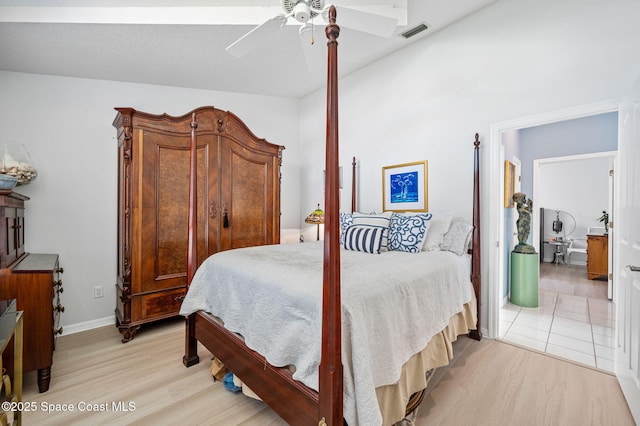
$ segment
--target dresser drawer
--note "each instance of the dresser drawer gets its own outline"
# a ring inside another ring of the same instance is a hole
[[[146,319],[173,316],[178,314],[182,301],[186,293],[186,288],[180,288],[141,296],[142,300],[142,320]]]

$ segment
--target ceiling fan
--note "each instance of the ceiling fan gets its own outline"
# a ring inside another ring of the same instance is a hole
[[[280,30],[284,28],[290,17],[303,24],[300,28],[299,33],[307,62],[311,69],[315,61],[312,56],[312,52],[309,47],[313,45],[313,21],[316,16],[322,16],[325,22],[329,21],[327,15],[330,5],[325,5],[325,0],[280,0],[284,12],[269,19],[256,27],[227,47],[226,51],[231,55],[238,58],[263,45]],[[356,30],[384,37],[391,37],[397,25],[397,19],[366,12],[342,6],[336,6],[338,21],[339,26]]]

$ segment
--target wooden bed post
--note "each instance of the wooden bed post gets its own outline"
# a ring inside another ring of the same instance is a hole
[[[190,151],[189,188],[189,206],[188,229],[187,275],[186,279],[187,291],[197,268],[197,152],[196,131],[197,125],[195,112],[192,113]],[[186,318],[186,329],[185,352],[183,359],[183,363],[186,367],[199,363],[199,358],[197,352],[197,340],[195,337],[195,322],[194,313]]]
[[[329,11],[329,23],[325,30],[328,50],[327,112],[326,135],[325,218],[324,243],[323,292],[322,331],[322,349],[319,370],[319,406],[318,419],[320,425],[343,425],[343,369],[341,361],[341,327],[340,260],[339,186],[338,129],[337,40],[340,30],[336,23],[336,8],[332,5]]]
[[[472,253],[471,278],[477,302],[477,319],[476,330],[469,331],[469,337],[478,340],[482,339],[481,326],[481,258],[480,235],[480,175],[479,152],[480,141],[478,132],[476,133],[474,144],[474,175],[473,198],[473,217],[472,224],[474,228],[472,242]]]
[[[352,213],[356,211],[356,165],[357,165],[356,161],[356,157],[354,156],[352,160],[352,196],[351,211]]]

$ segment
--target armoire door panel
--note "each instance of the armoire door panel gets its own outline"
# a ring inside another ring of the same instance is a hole
[[[273,243],[268,227],[273,221],[273,183],[269,178],[273,171],[273,156],[243,149],[230,138],[223,138],[221,142],[221,178],[224,182],[221,193],[221,202],[227,207],[228,226],[224,228],[224,220],[221,230],[221,250]]]
[[[144,144],[145,158],[153,158],[154,161],[144,162],[144,181],[150,184],[143,197],[142,244],[142,274],[140,291],[144,292],[186,285],[186,262],[188,226],[188,176],[190,158],[189,147],[185,145],[185,138],[177,136],[144,131]],[[197,159],[198,185],[198,251],[203,254],[207,253],[208,227],[206,211],[209,191],[206,182],[207,170],[210,164],[208,144],[199,143]]]
[[[223,235],[226,233],[229,239],[229,244],[225,248],[238,248],[266,244],[267,242],[265,228],[267,212],[265,188],[265,164],[255,163],[246,160],[236,155],[232,155],[232,167],[227,187],[230,193],[229,200],[228,227],[222,229]]]

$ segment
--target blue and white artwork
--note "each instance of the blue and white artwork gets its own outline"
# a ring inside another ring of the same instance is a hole
[[[419,202],[419,193],[420,189],[419,187],[418,172],[414,171],[414,172],[394,174],[390,174],[390,203],[398,203]]]
[[[427,161],[416,162],[383,167],[382,171],[383,177],[383,211],[428,211],[427,196]]]

